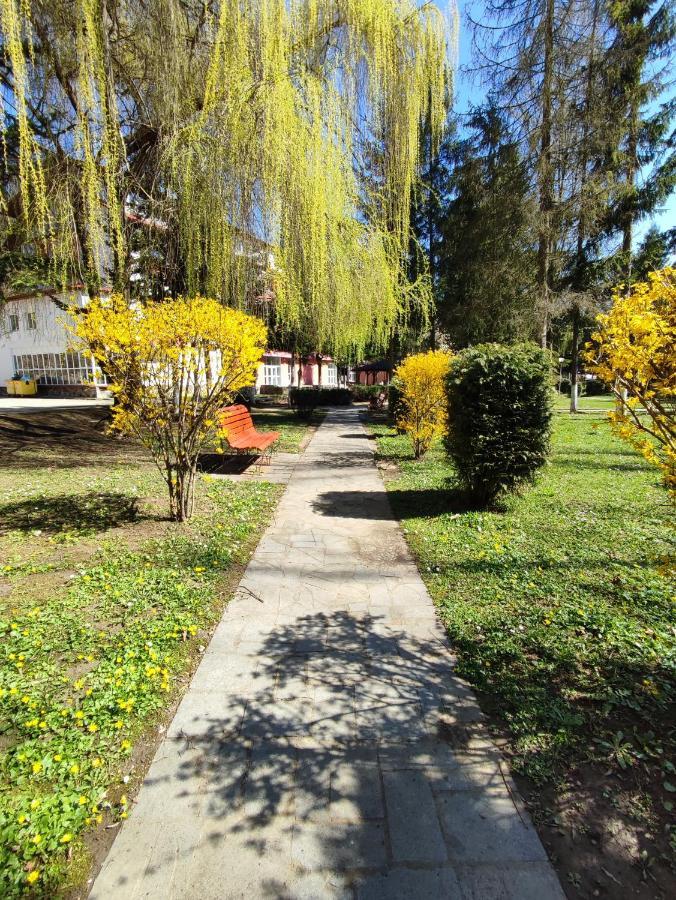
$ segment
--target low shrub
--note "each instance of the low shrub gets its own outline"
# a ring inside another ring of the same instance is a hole
[[[594,396],[609,396],[611,392],[610,388],[601,380],[596,379],[594,380],[582,381],[580,385],[584,387],[584,394],[589,397]]]
[[[444,380],[448,372],[451,359],[450,354],[442,351],[428,351],[430,352],[410,355],[400,364],[395,373],[397,381],[401,389],[401,398],[396,423],[399,428],[409,434],[413,444],[414,454],[416,460],[426,453],[435,437],[445,434],[447,415]]]
[[[355,384],[351,386],[351,391],[353,399],[358,402],[367,402],[376,397],[377,397],[380,392],[385,389],[384,385],[379,384],[371,385]]]
[[[571,392],[571,382],[569,378],[564,378],[560,380],[560,385],[557,381],[557,388],[560,394],[570,396]]]
[[[302,388],[294,387],[289,390],[289,404],[300,418],[310,419],[315,409],[320,406],[345,406],[350,404],[352,400],[352,393],[346,388],[328,388],[310,387]]]
[[[538,469],[545,463],[549,450],[552,405],[550,360],[546,352],[532,345],[524,344],[509,347],[496,344],[486,344],[466,349],[453,359],[446,382],[448,405],[448,427],[446,448],[455,465],[461,485],[467,492],[472,502],[480,506],[487,506],[502,495],[516,490],[525,483],[532,482]]]
[[[234,404],[240,404],[245,405],[247,409],[251,409],[255,402],[256,391],[254,386],[246,386],[248,387],[241,388],[235,395],[232,402]]]
[[[259,390],[260,394],[264,395],[273,396],[283,396],[285,391],[284,387],[277,385],[261,385]]]

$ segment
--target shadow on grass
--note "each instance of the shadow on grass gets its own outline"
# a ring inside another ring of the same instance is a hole
[[[198,471],[211,474],[241,474],[247,471],[250,467],[256,463],[259,457],[252,454],[218,453],[204,453],[200,455],[198,462]]]
[[[138,498],[118,492],[100,493],[90,492],[82,494],[68,494],[34,498],[17,502],[6,503],[0,506],[0,533],[11,531],[31,532],[38,530],[47,533],[57,533],[65,531],[85,531],[98,532],[139,520]]]
[[[481,511],[501,512],[505,510],[500,504],[482,509],[468,499],[467,494],[458,488],[449,488],[413,490],[389,490],[386,494],[381,491],[330,491],[319,494],[313,505],[314,511],[329,517],[376,520],[383,520],[434,517],[445,514],[454,514]]]

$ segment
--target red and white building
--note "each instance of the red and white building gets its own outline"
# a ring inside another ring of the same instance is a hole
[[[295,386],[312,386],[335,387],[339,386],[339,376],[337,364],[329,357],[323,356],[320,361],[315,354],[300,361],[298,356],[284,351],[269,350],[265,353],[262,361],[258,368],[256,383],[257,392],[265,393],[266,388],[270,387],[287,388]]]
[[[82,396],[102,396],[107,390],[106,380],[90,354],[72,351],[72,337],[68,327],[76,314],[75,309],[83,309],[88,303],[88,294],[82,289],[68,293],[55,295],[56,303],[46,291],[12,296],[0,311],[0,393],[4,393],[5,382],[16,374],[29,376],[37,381],[40,393],[55,396],[73,395]],[[268,387],[288,388],[299,384],[299,365],[301,386],[339,386],[339,375],[335,360],[325,356],[320,359],[315,355],[300,360],[289,352],[272,350],[265,353],[258,367],[255,390],[264,393]],[[75,308],[72,315],[68,313],[68,307]]]

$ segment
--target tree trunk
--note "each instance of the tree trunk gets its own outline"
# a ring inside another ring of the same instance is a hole
[[[433,304],[430,323],[430,349],[434,352],[437,348],[436,323],[437,298],[436,291],[436,245],[434,231],[435,228],[433,206],[433,198],[435,186],[434,176],[436,167],[433,159],[430,158],[429,173],[429,181],[427,203],[427,223],[429,243],[429,267]],[[430,155],[432,150],[430,145]]]
[[[170,500],[170,514],[173,521],[184,522],[190,519],[194,510],[194,489],[196,477],[196,464],[186,467],[177,466],[171,467],[168,473],[168,480]]]
[[[576,303],[573,308],[573,322],[572,345],[571,361],[570,384],[571,388],[570,403],[570,413],[578,413],[578,380],[579,358],[579,335],[580,313],[579,307]]]
[[[553,71],[553,52],[554,0],[547,0],[544,21],[544,63],[542,89],[542,114],[539,171],[539,209],[540,215],[538,245],[538,288],[542,310],[541,345],[546,350],[549,320],[551,273],[551,220],[553,204],[553,190],[551,164],[552,93]]]
[[[629,290],[632,274],[632,257],[635,208],[635,184],[638,167],[638,112],[636,99],[632,97],[629,115],[629,128],[627,150],[628,157],[626,174],[627,200],[627,207],[624,217],[622,229],[623,238],[622,243],[622,251],[624,259],[626,289]]]

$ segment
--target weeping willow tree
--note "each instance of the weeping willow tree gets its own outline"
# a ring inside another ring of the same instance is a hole
[[[411,201],[416,186],[422,122],[437,141],[443,128],[451,86],[450,45],[457,29],[436,3],[397,0],[153,0],[0,0],[6,178],[2,212],[20,216],[36,245],[45,248],[62,282],[79,275],[95,294],[104,281],[125,292],[136,280],[160,293],[206,293],[228,305],[267,314],[283,334],[296,334],[319,350],[343,357],[385,344],[398,324],[425,313],[430,288],[424,277],[411,284],[406,277]]]

